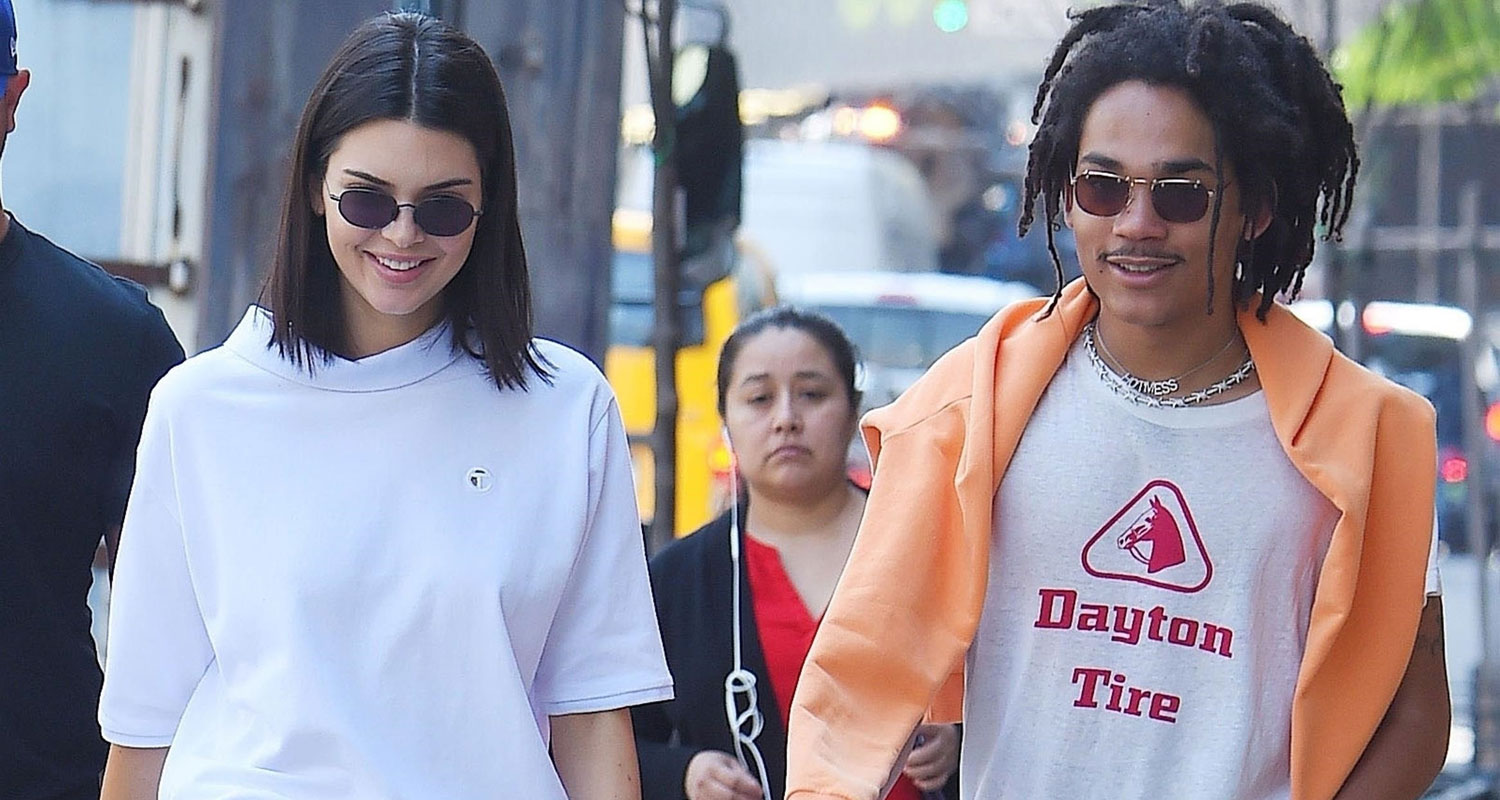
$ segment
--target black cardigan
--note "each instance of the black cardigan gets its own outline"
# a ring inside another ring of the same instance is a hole
[[[730,518],[727,512],[683,539],[670,544],[650,560],[650,577],[666,658],[674,683],[675,699],[632,709],[644,800],[684,800],[684,773],[691,758],[703,749],[734,753],[733,740],[725,713],[724,682],[733,665],[732,571],[729,541]],[[755,624],[744,558],[740,559],[741,585],[742,666],[757,676],[758,706],[765,723],[756,743],[764,758],[773,799],[784,796],[786,739]]]
[[[650,576],[666,659],[674,681],[674,699],[632,709],[644,800],[685,800],[684,779],[689,760],[701,750],[715,750],[734,754],[733,741],[725,711],[724,682],[733,661],[732,572],[729,542],[730,518],[727,512],[690,535],[667,546],[650,560]],[[764,759],[773,799],[785,796],[786,735],[768,674],[755,622],[741,529],[741,579],[742,666],[756,675],[757,704],[765,723],[756,741]],[[947,798],[958,798],[956,769],[944,789]]]

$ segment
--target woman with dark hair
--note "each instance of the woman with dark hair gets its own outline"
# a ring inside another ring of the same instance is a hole
[[[848,481],[844,466],[859,407],[853,346],[834,322],[816,313],[778,306],[748,317],[725,342],[717,370],[718,406],[743,485],[732,510],[654,556],[651,563],[652,584],[668,660],[676,683],[677,699],[635,710],[637,744],[645,800],[760,800],[783,797],[786,759],[785,725],[803,660],[850,551],[865,505],[865,493]],[[910,800],[937,795],[957,767],[958,738],[955,726],[925,726],[891,798]]]
[[[533,336],[526,262],[517,219],[515,167],[505,100],[491,61],[474,42],[439,20],[394,13],[366,22],[340,49],[313,91],[297,132],[278,248],[264,292],[223,346],[191,359],[164,379],[152,397],[118,561],[100,724],[112,747],[104,782],[104,798],[359,798],[432,797],[629,798],[639,796],[628,706],[672,696],[652,614],[623,430],[613,396],[598,372],[581,354]]]

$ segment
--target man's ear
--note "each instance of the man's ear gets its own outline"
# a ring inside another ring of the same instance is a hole
[[[3,95],[0,95],[0,114],[7,134],[14,131],[16,110],[18,106],[22,95],[29,85],[30,77],[29,70],[22,69],[5,80]]]
[[[1247,212],[1241,236],[1246,241],[1252,241],[1264,233],[1273,219],[1277,196],[1276,186],[1272,183],[1268,196],[1262,197],[1256,204],[1256,208],[1251,212]]]

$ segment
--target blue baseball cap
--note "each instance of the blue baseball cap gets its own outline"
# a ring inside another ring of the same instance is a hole
[[[0,0],[0,42],[4,42],[0,51],[0,76],[9,76],[17,74],[17,32],[14,12],[11,0]]]

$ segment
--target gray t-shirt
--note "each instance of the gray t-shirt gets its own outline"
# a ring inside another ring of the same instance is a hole
[[[1284,800],[1290,793],[1290,711],[1319,572],[1338,516],[1335,507],[1300,475],[1275,438],[1263,392],[1216,406],[1176,409],[1140,407],[1110,392],[1078,345],[1047,388],[995,497],[995,532],[986,605],[969,655],[961,781],[966,797],[1006,800],[1041,798],[1215,798],[1219,800]],[[1431,567],[1428,591],[1436,592],[1436,572]]]

